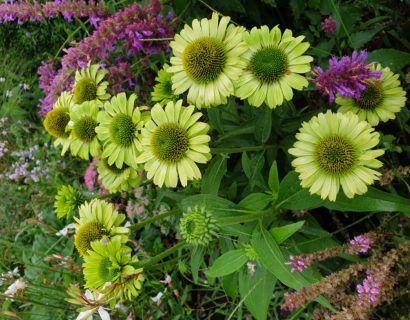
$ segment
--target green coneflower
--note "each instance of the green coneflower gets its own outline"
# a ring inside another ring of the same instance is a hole
[[[127,234],[129,233],[129,229],[125,227],[120,227],[121,223],[125,220],[125,215],[118,213],[113,204],[100,200],[93,200],[82,205],[79,209],[79,218],[75,217],[76,224],[75,222],[76,233],[74,238],[74,242],[77,249],[82,256],[86,256],[91,248],[91,242],[102,239],[108,239],[116,236],[120,236],[121,240],[125,242],[127,239]]]
[[[210,160],[211,156],[208,144],[210,137],[207,133],[209,129],[209,125],[197,120],[203,115],[200,113],[194,113],[194,106],[182,107],[182,99],[175,103],[169,102],[164,110],[158,103],[151,109],[151,120],[147,122],[145,126],[142,130],[142,137],[141,141],[143,148],[143,152],[136,160],[137,163],[145,163],[144,167],[147,172],[147,178],[152,179],[156,185],[161,186],[164,184],[168,187],[176,187],[179,179],[182,185],[186,186],[188,180],[197,179],[201,179],[201,173],[195,163],[205,163]]]
[[[252,245],[250,244],[246,244],[244,247],[246,254],[249,260],[257,261],[259,260],[259,256]]]
[[[113,290],[112,295],[116,298],[131,300],[139,295],[144,279],[142,267],[137,269],[131,264],[136,264],[138,260],[137,256],[131,256],[132,249],[123,245],[119,238],[115,237],[109,241],[96,241],[91,244],[92,249],[88,256],[84,257],[83,271],[86,282],[85,287],[88,288],[103,289],[106,284],[110,283],[111,287],[105,290]]]
[[[101,102],[105,100],[109,99],[110,95],[106,91],[109,82],[103,80],[108,71],[101,69],[99,64],[94,64],[89,66],[85,69],[78,69],[75,74],[75,83],[73,91],[74,97],[74,101],[76,104],[80,104],[86,101],[90,101],[97,100]]]
[[[178,100],[178,95],[175,95],[172,86],[172,74],[166,71],[169,67],[166,63],[161,71],[158,72],[158,76],[155,79],[158,83],[154,86],[152,94],[151,92],[152,101],[157,102],[162,106],[166,105],[169,102]]]
[[[76,208],[84,202],[84,197],[71,186],[69,185],[63,185],[59,190],[55,198],[54,206],[56,214],[59,218],[68,217],[74,212]]]
[[[206,246],[216,235],[218,230],[218,226],[215,220],[210,212],[208,212],[206,208],[202,206],[196,206],[193,208],[188,208],[184,214],[180,221],[180,231],[182,238],[186,240],[188,244],[197,245],[202,245]]]
[[[404,107],[406,100],[406,94],[402,87],[400,86],[399,75],[391,72],[389,68],[384,68],[379,64],[370,66],[372,71],[382,71],[381,79],[371,79],[366,85],[366,90],[362,92],[360,98],[358,99],[347,97],[348,98],[343,98],[338,95],[336,99],[336,103],[342,106],[337,111],[344,112],[353,112],[357,114],[360,120],[366,120],[373,126],[378,125],[379,121],[386,122],[391,119],[395,119],[395,114],[399,112]]]
[[[142,176],[138,174],[138,170],[129,166],[124,163],[122,168],[118,168],[114,165],[109,165],[106,159],[102,159],[97,162],[96,165],[98,173],[98,177],[101,181],[105,189],[107,189],[110,193],[114,193],[118,191],[128,191],[134,188],[139,186],[142,180]]]
[[[141,145],[138,138],[144,121],[144,115],[141,115],[141,108],[133,107],[137,97],[134,93],[127,99],[125,92],[112,97],[111,102],[107,102],[104,106],[104,111],[99,112],[98,119],[100,123],[96,130],[99,139],[103,142],[103,147],[102,158],[107,158],[108,165],[114,165],[118,168],[122,168],[124,163],[135,168],[137,167],[135,160],[141,151]]]
[[[306,78],[299,74],[310,71],[310,63],[314,59],[310,56],[301,55],[309,48],[309,43],[303,42],[304,36],[292,37],[292,30],[286,29],[283,34],[277,26],[270,30],[266,25],[260,28],[254,27],[251,31],[243,33],[243,38],[249,48],[245,56],[247,62],[247,66],[238,81],[235,92],[236,96],[242,99],[248,99],[249,104],[256,107],[260,106],[265,102],[270,108],[274,108],[286,101],[292,100],[293,94],[293,89],[300,90],[304,87],[308,87],[308,82]]]
[[[319,194],[323,200],[327,198],[334,202],[341,186],[347,197],[353,198],[355,194],[363,194],[367,192],[367,185],[372,184],[381,174],[373,169],[382,167],[382,163],[376,158],[384,154],[384,150],[370,150],[379,143],[379,135],[367,122],[359,120],[358,116],[352,113],[333,113],[329,111],[312,118],[309,122],[304,122],[296,137],[297,141],[292,148],[288,152],[297,158],[291,162],[299,176],[302,187],[309,188],[310,194]]]
[[[172,73],[172,87],[176,95],[181,94],[188,90],[188,102],[193,104],[199,108],[216,106],[227,103],[227,97],[234,93],[234,84],[241,74],[245,64],[242,56],[246,52],[246,47],[242,40],[243,27],[237,27],[229,23],[230,17],[223,17],[219,20],[218,15],[214,12],[211,19],[193,20],[192,27],[186,25],[180,33],[175,36],[175,40],[170,43],[174,57],[171,58],[171,67],[168,68],[168,72]]]
[[[70,120],[70,116],[69,114],[74,105],[73,101],[73,97],[71,93],[67,92],[63,92],[53,106],[53,108],[46,116],[43,123],[45,130],[51,135],[56,138],[57,138],[54,143],[54,146],[62,145],[62,154],[63,156],[68,149],[70,144],[68,139],[69,135],[67,126]]]
[[[97,134],[95,130],[98,124],[97,118],[100,108],[100,106],[97,101],[87,101],[79,105],[75,105],[70,114],[71,120],[69,126],[71,127],[71,131],[69,139],[70,143],[70,149],[72,154],[88,161],[90,155],[96,157],[100,155],[100,144],[97,138]]]

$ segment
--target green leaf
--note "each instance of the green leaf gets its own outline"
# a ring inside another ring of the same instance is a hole
[[[285,226],[277,227],[271,227],[270,232],[277,244],[281,244],[299,230],[304,225],[304,221],[298,221],[300,222],[290,224]]]
[[[256,211],[265,209],[272,200],[272,196],[268,194],[260,193],[253,193],[251,194],[250,194],[239,202],[238,206],[248,209]]]
[[[351,211],[360,212],[367,212],[371,211],[382,212],[393,212],[398,211],[410,216],[410,202],[408,199],[370,187],[367,193],[363,195],[356,196],[352,199],[347,198],[342,191],[340,191],[335,202],[331,202],[327,200],[323,200],[317,195],[311,195],[307,189],[303,189],[300,184],[297,172],[291,171],[286,176],[281,182],[279,194],[277,202],[277,207],[293,210],[311,209],[321,207],[325,207],[329,209],[347,212]]]
[[[209,125],[210,123],[211,128],[213,128],[217,130],[218,132],[222,134],[224,132],[223,123],[221,115],[221,110],[218,108],[209,108],[208,111]]]
[[[191,271],[193,277],[194,283],[198,283],[199,278],[198,277],[199,270],[203,262],[203,258],[205,253],[205,247],[201,246],[198,246],[194,247],[192,252],[190,261]]]
[[[376,62],[380,63],[384,67],[388,67],[393,70],[391,71],[398,72],[404,67],[410,64],[410,53],[405,52],[393,49],[380,49],[370,52],[368,57],[367,62]]]
[[[255,230],[252,239],[252,244],[260,259],[264,267],[268,270],[284,284],[289,287],[298,290],[310,284],[308,281],[304,279],[302,275],[298,273],[292,273],[289,268],[285,263],[286,261],[278,245],[270,233],[260,225]]]
[[[272,165],[270,169],[269,174],[268,183],[271,190],[274,195],[277,195],[279,191],[279,180],[277,164],[276,160],[275,160]]]
[[[222,211],[226,211],[227,209],[236,207],[236,205],[232,202],[223,198],[214,195],[206,194],[200,194],[187,197],[181,201],[181,206],[184,212],[190,207],[200,206],[204,206],[208,209],[217,212]]]
[[[351,34],[351,44],[353,49],[357,49],[360,48],[369,41],[379,32],[384,28],[382,27],[378,27],[380,28],[372,29],[374,30],[361,31],[354,33]]]
[[[243,170],[245,174],[249,179],[251,175],[251,165],[249,157],[246,152],[243,152],[242,155],[241,162]]]
[[[263,2],[267,5],[271,7],[276,8],[277,4],[276,5],[276,0],[262,0],[262,2]]]
[[[239,274],[239,290],[241,298],[244,303],[253,316],[258,320],[263,320],[267,319],[269,305],[272,298],[273,291],[277,280],[273,275],[260,265],[256,265],[256,272],[252,275],[250,275],[247,268],[242,268]]]
[[[219,191],[220,184],[223,178],[227,171],[227,158],[220,155],[213,158],[204,175],[202,181],[201,192],[204,194],[212,194],[217,195]]]
[[[271,133],[272,125],[272,109],[268,108],[269,107],[265,107],[261,109],[259,109],[257,114],[254,132],[255,138],[262,144],[264,144],[269,138]]]
[[[238,293],[238,273],[232,273],[230,274],[225,276],[221,278],[222,284],[225,292],[230,298],[235,299]]]
[[[248,257],[246,255],[245,249],[237,249],[228,252],[224,254],[216,259],[211,267],[207,270],[205,272],[208,277],[222,277],[232,273],[236,271],[244,265],[248,261]]]
[[[259,256],[263,266],[284,284],[289,287],[298,290],[311,284],[312,282],[305,279],[301,273],[291,273],[290,268],[285,263],[285,259],[281,250],[271,234],[260,224],[254,231],[252,238],[252,245]],[[326,298],[320,296],[315,300],[324,306],[330,309],[334,309]]]

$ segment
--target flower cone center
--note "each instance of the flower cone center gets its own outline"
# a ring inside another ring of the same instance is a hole
[[[80,104],[86,101],[91,101],[97,98],[97,86],[94,80],[90,78],[86,77],[88,78],[83,78],[77,81],[75,85],[74,92],[74,102],[78,104]]]
[[[46,117],[44,121],[44,126],[47,132],[51,135],[57,138],[67,138],[70,134],[64,130],[70,120],[70,117],[68,113],[68,109],[64,108],[56,108],[47,113]]]
[[[343,173],[347,171],[351,168],[355,161],[355,152],[353,146],[344,139],[337,136],[327,138],[320,142],[317,148],[316,154],[319,165],[324,171],[330,174],[336,174]]]
[[[103,225],[97,222],[89,222],[89,223],[82,225],[77,231],[75,239],[75,245],[80,254],[84,256],[88,254],[87,251],[91,249],[91,242],[102,239],[103,236],[108,235],[108,232],[105,230]]]
[[[87,116],[80,119],[74,123],[73,130],[74,135],[80,140],[87,143],[92,141],[95,138],[96,134],[95,129],[98,124],[97,123],[94,119],[88,116]]]
[[[131,117],[125,114],[117,114],[114,118],[112,122],[110,127],[110,131],[111,137],[114,143],[120,146],[127,147],[131,146],[135,138],[136,125],[133,122]]]
[[[261,49],[254,54],[251,59],[249,67],[251,71],[257,79],[263,83],[270,83],[278,81],[286,72],[288,67],[288,59],[286,54],[280,49],[271,47],[267,47]]]
[[[357,103],[361,109],[370,110],[374,109],[375,108],[383,102],[384,98],[383,89],[381,83],[377,82],[376,82],[371,83],[366,85],[366,91],[362,92],[360,97],[357,101]]]
[[[163,161],[170,162],[176,162],[180,160],[184,157],[185,153],[188,149],[189,144],[189,140],[187,135],[185,131],[176,124],[165,124],[159,126],[153,134],[151,140],[151,146],[153,154],[159,159]]]
[[[223,70],[226,62],[226,56],[223,44],[217,39],[209,37],[201,37],[188,44],[182,55],[182,60],[183,66],[189,77],[193,80],[200,83],[207,83],[216,80]]]

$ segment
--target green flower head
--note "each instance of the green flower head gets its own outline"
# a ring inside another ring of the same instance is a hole
[[[180,221],[180,232],[182,236],[189,244],[196,245],[202,245],[206,246],[215,236],[218,230],[218,226],[215,220],[210,212],[208,212],[204,206],[196,206],[193,208],[188,208],[187,212],[184,213]]]
[[[127,240],[127,236],[129,232],[128,228],[119,226],[125,219],[124,215],[118,213],[113,204],[100,200],[93,200],[82,205],[79,209],[79,218],[75,217],[76,223],[75,222],[76,233],[74,238],[74,242],[77,249],[82,256],[86,256],[91,248],[91,242],[102,239],[108,239],[120,235],[120,239],[125,242]]]
[[[110,291],[115,298],[131,300],[139,295],[144,277],[142,273],[143,268],[134,268],[138,261],[137,256],[131,256],[132,249],[124,245],[119,237],[113,237],[110,241],[104,240],[96,241],[91,244],[92,249],[87,256],[84,257],[83,271],[86,282],[85,287],[100,290]],[[106,286],[107,282],[112,285]]]
[[[59,190],[55,198],[54,206],[56,214],[59,218],[68,217],[75,211],[77,207],[83,203],[84,199],[80,192],[77,192],[72,186],[68,185],[63,185]]]
[[[165,64],[163,69],[158,72],[158,76],[154,79],[158,82],[154,87],[151,95],[152,97],[152,101],[157,102],[162,106],[165,106],[168,102],[173,101],[178,101],[178,95],[175,95],[172,86],[172,74],[166,71],[169,65]]]

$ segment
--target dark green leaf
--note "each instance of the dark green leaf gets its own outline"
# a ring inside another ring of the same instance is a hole
[[[362,31],[354,33],[351,34],[352,48],[355,49],[361,48],[365,44],[373,38],[377,33],[383,29],[383,26],[372,30]]]
[[[205,253],[205,247],[201,246],[196,246],[195,248],[194,246],[191,256],[190,263],[192,276],[195,283],[198,283],[198,276],[199,270],[203,262],[203,257]]]
[[[239,202],[238,206],[248,209],[256,211],[265,209],[267,206],[272,200],[272,196],[267,194],[261,193],[254,193],[250,194]]]
[[[410,53],[405,52],[393,49],[379,49],[374,51],[370,52],[368,57],[367,62],[377,62],[383,65],[383,67],[389,67],[393,71],[398,72],[404,67],[410,64]]]
[[[221,278],[222,284],[225,292],[230,298],[235,299],[238,293],[238,273],[232,273],[230,274],[225,276]]]
[[[280,244],[286,240],[299,230],[304,225],[304,221],[298,221],[300,222],[290,224],[285,226],[277,227],[272,227],[270,230],[271,235],[273,236],[277,244]]]
[[[269,107],[265,107],[261,109],[260,109],[255,120],[256,121],[255,125],[254,134],[256,139],[262,144],[264,144],[269,138],[271,133],[272,125],[272,109],[268,108]]]
[[[211,267],[207,270],[205,272],[208,277],[222,277],[226,275],[230,274],[236,271],[245,264],[249,260],[244,249],[237,249],[228,252],[224,254],[215,260]]]
[[[276,197],[279,191],[279,179],[278,172],[277,163],[278,162],[274,161],[270,169],[269,174],[268,183],[270,188]]]
[[[202,181],[202,185],[201,192],[204,194],[210,194],[217,195],[219,191],[220,184],[227,171],[227,158],[220,155],[218,155],[213,158],[204,175]]]
[[[241,298],[253,316],[258,320],[263,320],[267,319],[268,310],[269,306],[277,279],[273,275],[260,265],[256,265],[256,272],[252,275],[250,275],[247,268],[242,268],[239,274],[239,289]]]

